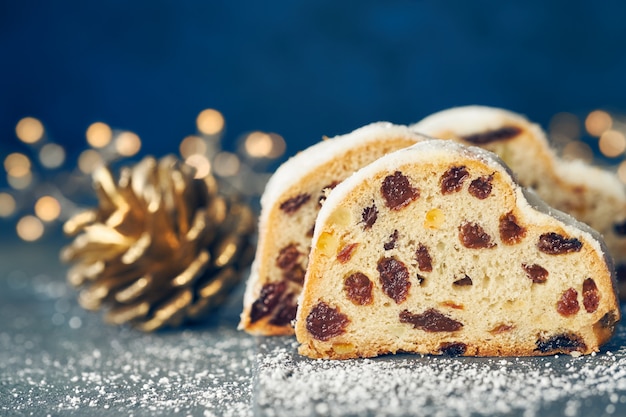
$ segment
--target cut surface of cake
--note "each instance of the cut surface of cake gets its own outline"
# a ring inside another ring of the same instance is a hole
[[[414,144],[424,138],[407,127],[384,122],[379,122],[362,127],[350,133],[322,141],[297,154],[279,167],[268,183],[261,199],[261,212],[259,220],[259,239],[256,254],[247,283],[239,328],[253,334],[264,335],[294,334],[292,322],[295,317],[298,297],[302,288],[316,216],[327,193],[356,170],[385,154]]]
[[[335,188],[324,203],[317,219],[304,287],[300,298],[295,329],[300,353],[313,358],[343,359],[401,352],[475,356],[544,355],[559,353],[586,354],[597,351],[612,335],[620,314],[615,288],[613,267],[601,237],[592,229],[563,213],[549,208],[535,194],[520,187],[508,169],[494,153],[450,141],[433,140],[423,142],[385,156],[358,171]]]
[[[535,190],[539,196],[551,206],[567,213],[590,226],[602,234],[618,269],[618,283],[622,289],[620,293],[626,298],[626,190],[614,173],[585,163],[579,160],[572,161],[559,158],[551,148],[543,130],[520,115],[506,110],[483,106],[465,106],[445,110],[431,115],[410,127],[416,131],[439,139],[451,139],[469,145],[479,146],[498,154],[516,175],[521,185]]]

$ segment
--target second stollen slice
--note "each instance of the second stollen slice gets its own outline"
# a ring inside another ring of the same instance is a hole
[[[298,309],[296,331],[301,353],[312,358],[352,358],[399,352],[459,355],[544,355],[558,353],[587,354],[595,351],[610,338],[620,317],[613,268],[604,243],[596,232],[566,214],[551,209],[534,195],[519,186],[506,166],[492,152],[447,141],[432,140],[387,155],[360,170],[334,189],[321,209],[316,224],[305,282]]]

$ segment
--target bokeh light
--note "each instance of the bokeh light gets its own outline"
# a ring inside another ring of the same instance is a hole
[[[239,171],[240,167],[240,162],[239,158],[236,154],[228,152],[220,152],[215,156],[214,163],[214,170],[216,174],[223,177],[227,177],[236,175]]]
[[[248,154],[253,157],[258,158],[263,158],[268,157],[272,150],[273,144],[272,139],[270,135],[262,132],[251,132],[246,138],[244,144],[245,149]]]
[[[43,234],[44,230],[44,226],[40,219],[32,215],[28,215],[23,217],[17,222],[16,229],[18,236],[22,239],[26,241],[35,241],[39,239]]]
[[[119,134],[115,141],[115,147],[117,152],[122,156],[128,157],[137,154],[141,148],[141,141],[138,135],[132,132],[125,131]]]
[[[86,174],[90,174],[94,171],[104,163],[102,156],[96,151],[92,149],[87,149],[80,154],[78,160],[78,167],[80,171]]]
[[[198,131],[206,135],[215,135],[219,133],[223,130],[225,121],[223,115],[218,110],[212,109],[205,109],[197,115],[196,123]]]
[[[60,167],[64,163],[66,156],[65,151],[63,147],[57,144],[53,143],[48,143],[41,148],[39,152],[39,159],[41,164],[46,168],[52,169]]]
[[[106,123],[100,122],[95,122],[89,126],[86,132],[86,138],[89,145],[95,148],[102,148],[106,146],[111,142],[113,134],[111,128]]]
[[[61,206],[58,200],[51,196],[43,196],[37,200],[34,207],[35,213],[40,219],[46,222],[50,222],[58,219],[61,213]]]
[[[22,141],[26,143],[32,144],[37,142],[43,137],[44,133],[44,128],[42,123],[38,119],[31,117],[23,117],[17,124],[15,129],[17,137]]]
[[[626,184],[626,160],[620,163],[617,170],[617,175],[621,182]]]
[[[210,173],[211,169],[211,163],[205,155],[199,154],[193,154],[184,160],[187,164],[195,168],[196,172],[194,178],[202,178],[206,176]]]
[[[16,203],[15,199],[11,194],[4,192],[0,192],[0,217],[8,217],[12,216],[15,212],[16,208]]]
[[[553,143],[558,146],[563,146],[570,141],[579,139],[581,132],[580,121],[578,117],[572,113],[562,112],[554,115],[550,120],[548,132]]]
[[[25,175],[17,176],[7,175],[7,182],[13,189],[18,190],[22,190],[26,189],[31,185],[33,181],[33,175],[29,170]]]
[[[25,176],[30,173],[31,166],[31,162],[27,156],[21,153],[16,152],[10,154],[5,158],[4,162],[4,166],[6,171],[10,176],[15,177],[21,177]]]
[[[205,154],[207,150],[207,145],[205,141],[201,138],[197,136],[192,135],[186,137],[181,143],[179,147],[180,154],[184,160],[194,154]]]
[[[626,138],[622,132],[615,130],[610,129],[605,131],[601,135],[598,143],[600,151],[602,154],[608,157],[616,157],[623,153],[626,149]]]
[[[588,114],[585,120],[585,127],[587,131],[591,136],[600,137],[602,134],[604,132],[612,127],[613,121],[611,115],[605,111],[601,110],[594,110]]]

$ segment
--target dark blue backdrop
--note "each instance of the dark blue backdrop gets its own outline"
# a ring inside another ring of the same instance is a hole
[[[504,107],[518,111],[545,125],[553,114],[560,111],[585,112],[598,107],[626,110],[626,30],[624,1],[587,2],[530,0],[521,2],[395,0],[385,1],[158,1],[4,1],[0,3],[0,155],[15,145],[14,124],[28,114],[41,119],[54,139],[75,148],[84,148],[84,131],[89,124],[100,119],[114,127],[136,131],[144,141],[143,153],[163,154],[176,151],[179,140],[195,130],[194,121],[199,111],[210,106],[221,110],[227,119],[227,139],[252,129],[278,132],[287,139],[289,155],[326,135],[340,134],[379,119],[408,124],[445,107],[477,103]]]

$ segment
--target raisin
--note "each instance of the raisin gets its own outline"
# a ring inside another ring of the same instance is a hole
[[[283,276],[285,279],[301,285],[303,284],[305,275],[305,269],[299,264],[295,264],[292,268],[283,272]]]
[[[378,214],[377,206],[374,203],[372,206],[364,208],[362,214],[362,220],[364,224],[364,229],[366,230],[372,227],[375,222],[376,222]]]
[[[455,357],[464,355],[467,349],[467,344],[460,342],[445,342],[440,345],[439,349],[441,353],[448,356]]]
[[[459,238],[463,246],[471,249],[492,248],[496,245],[492,241],[491,237],[484,230],[480,225],[475,224],[466,223],[459,227]]]
[[[347,277],[344,282],[344,289],[348,298],[355,304],[360,305],[367,305],[371,304],[373,300],[372,293],[373,284],[367,276],[360,272],[356,272]]]
[[[425,277],[419,274],[416,274],[416,278],[419,286],[420,285],[421,286],[424,282],[425,281]]]
[[[264,284],[261,289],[259,298],[252,304],[250,315],[250,321],[253,323],[266,316],[272,312],[278,303],[286,288],[286,283],[281,281],[282,282]]]
[[[612,329],[618,321],[616,314],[612,311],[608,312],[597,322],[601,327],[606,328],[610,328]]]
[[[393,175],[390,175],[385,178],[381,186],[381,192],[388,207],[393,210],[400,210],[419,197],[419,190],[415,188],[411,185],[407,176],[403,175],[400,171],[396,171]]]
[[[491,193],[492,189],[492,185],[493,175],[489,175],[474,179],[470,184],[468,188],[468,192],[474,197],[482,200],[487,198]]]
[[[416,258],[418,265],[419,270],[423,272],[432,272],[432,259],[430,255],[427,247],[422,244],[421,243],[416,251]]]
[[[345,263],[349,261],[358,245],[358,243],[352,243],[345,246],[338,252],[337,256],[337,260],[341,263]]]
[[[482,145],[498,141],[506,140],[510,139],[519,135],[522,131],[519,127],[513,126],[506,126],[501,128],[484,132],[474,134],[462,137],[464,140],[473,144]]]
[[[302,193],[283,202],[279,206],[281,210],[288,214],[291,214],[295,212],[311,198],[311,195],[306,193]]]
[[[567,238],[559,234],[552,232],[548,233],[542,234],[539,239],[537,246],[539,250],[547,254],[553,255],[557,255],[574,252],[579,252],[582,247],[582,242],[575,238]]]
[[[460,191],[462,187],[464,181],[469,177],[469,173],[465,166],[455,166],[448,169],[441,177],[439,182],[440,184],[442,194],[449,194]]]
[[[340,335],[344,333],[346,327],[350,321],[346,315],[340,312],[338,308],[334,308],[321,301],[312,308],[306,319],[306,328],[311,335],[316,339],[323,341],[326,341],[332,338]]]
[[[597,287],[595,281],[591,278],[587,278],[583,283],[583,288],[582,292],[583,296],[583,304],[585,309],[588,313],[592,313],[596,311],[599,305],[600,295]]]
[[[409,273],[405,265],[400,261],[394,258],[383,258],[378,262],[377,269],[380,275],[380,280],[383,292],[389,297],[399,304],[406,300],[411,284],[409,280]]]
[[[414,328],[423,330],[427,332],[453,332],[462,328],[463,324],[443,314],[435,309],[431,308],[420,314],[415,314],[411,313],[407,310],[402,311],[399,316],[401,323],[413,324]]]
[[[297,310],[296,295],[291,292],[280,304],[277,309],[275,314],[269,322],[270,324],[278,326],[285,326],[291,323],[295,319]]]
[[[453,285],[458,286],[469,286],[473,285],[472,279],[467,275],[464,276],[464,277],[453,282]]]
[[[340,182],[341,181],[334,181],[329,184],[323,187],[320,195],[318,199],[318,205],[321,207],[326,198],[326,190],[331,190],[335,188]]]
[[[383,248],[384,246],[384,250],[389,250],[393,249],[398,238],[398,230],[394,230],[394,231],[389,237],[389,241],[384,243]]]
[[[288,270],[292,269],[298,260],[301,254],[298,250],[295,243],[291,243],[280,250],[278,257],[276,259],[276,264],[279,268],[284,270]]]
[[[539,337],[536,343],[536,351],[543,353],[570,353],[573,351],[580,350],[585,351],[587,348],[581,336],[571,333],[564,333],[548,337]]]
[[[491,330],[489,332],[492,334],[498,334],[506,332],[511,330],[515,327],[513,325],[505,324],[504,323],[498,325]]]
[[[499,229],[500,237],[503,243],[510,245],[520,243],[522,239],[526,236],[526,228],[519,225],[515,216],[510,212],[506,214],[501,216],[499,220]]]
[[[626,220],[624,221],[619,223],[615,223],[613,226],[613,229],[616,234],[620,236],[626,236]]]
[[[564,291],[560,299],[557,304],[557,311],[562,315],[567,317],[575,314],[580,310],[579,304],[577,299],[578,293],[574,288],[570,288]]]
[[[541,266],[537,264],[528,265],[526,264],[522,264],[522,267],[526,273],[529,279],[531,279],[533,283],[545,283],[549,274],[547,270]]]

